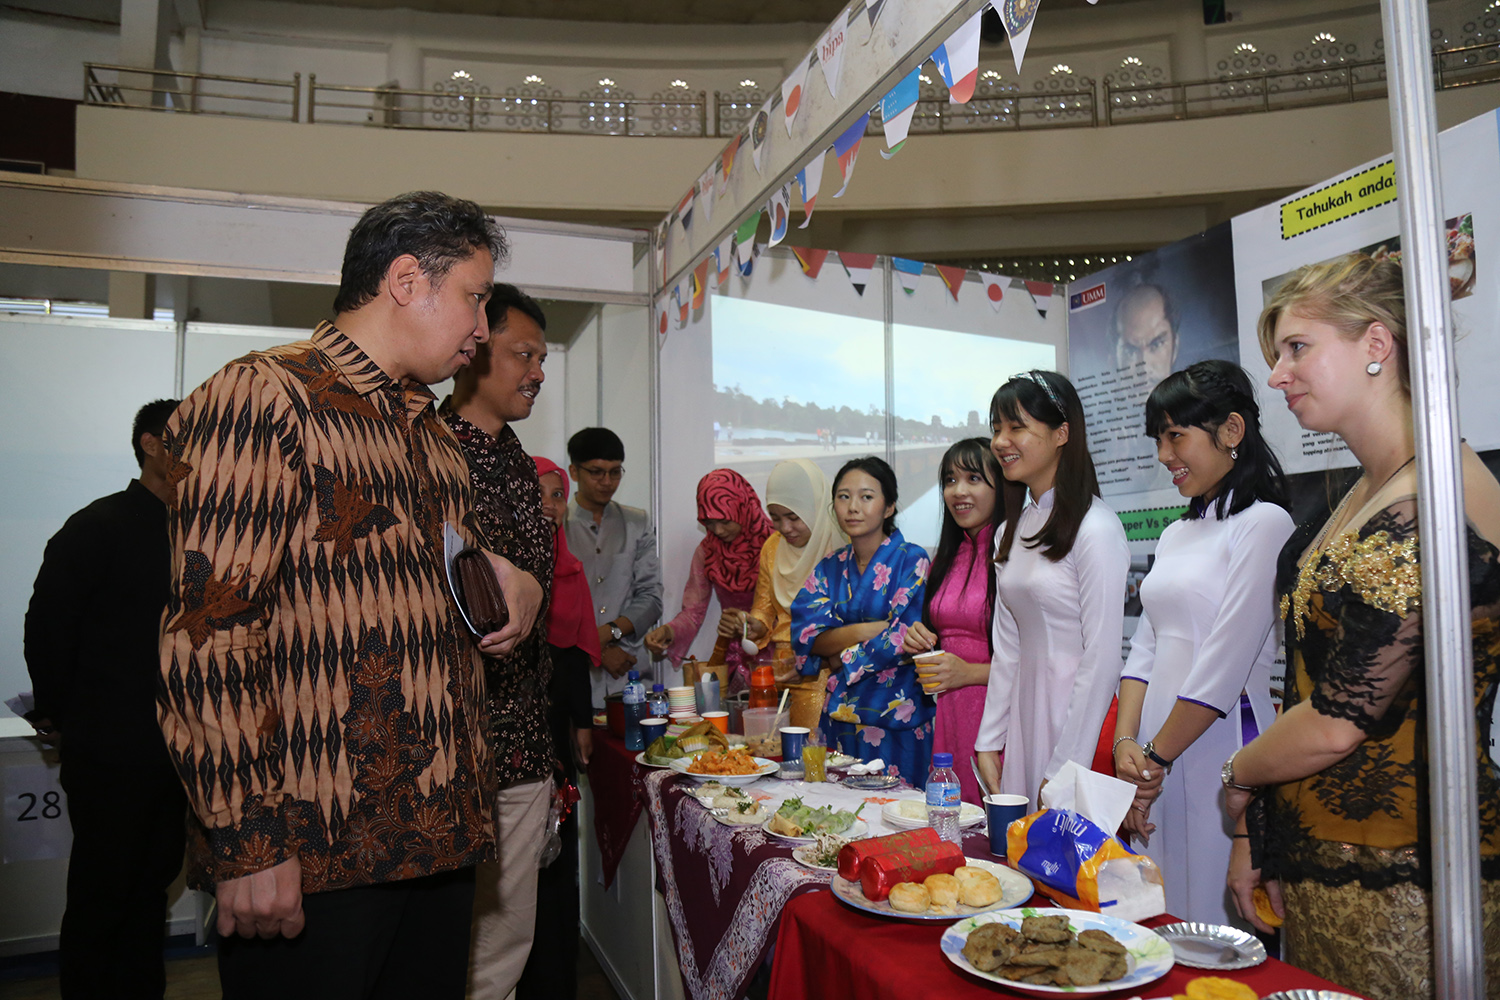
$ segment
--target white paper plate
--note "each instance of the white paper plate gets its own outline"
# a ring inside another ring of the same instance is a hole
[[[852,908],[877,915],[924,922],[933,921],[951,922],[958,918],[1014,908],[1032,896],[1034,888],[1028,877],[1004,865],[975,858],[967,858],[967,866],[990,872],[1000,881],[1002,892],[1001,900],[990,906],[977,908],[958,904],[956,914],[916,914],[895,910],[887,900],[876,902],[870,900],[863,894],[860,881],[851,882],[835,874],[831,884],[835,897]]]
[[[882,811],[882,818],[887,825],[903,830],[929,826],[925,811],[925,803],[920,800],[898,800],[886,804]],[[959,826],[965,829],[977,826],[985,821],[985,810],[971,803],[961,803]],[[908,802],[923,806],[923,812],[920,818],[903,815],[899,806]]]
[[[816,839],[814,836],[793,837],[785,834],[775,832],[770,829],[771,817],[767,817],[766,821],[762,824],[762,828],[766,833],[783,841],[801,845],[814,844]],[[868,824],[862,819],[856,818],[849,828],[837,834],[847,840],[854,840],[863,838],[868,832]]]
[[[986,913],[961,920],[945,931],[939,944],[944,955],[959,968],[975,976],[1023,993],[1036,994],[1094,994],[1136,990],[1165,976],[1175,964],[1174,952],[1166,940],[1154,931],[1120,919],[1086,911],[1025,908]],[[1066,987],[1026,984],[975,969],[961,953],[969,934],[976,928],[990,922],[1003,922],[1019,930],[1025,916],[1065,915],[1069,918],[1070,928],[1075,932],[1092,929],[1102,930],[1112,935],[1127,949],[1127,974],[1122,978],[1092,986]]]
[[[1173,950],[1178,964],[1194,968],[1213,970],[1234,970],[1254,967],[1266,961],[1267,955],[1263,943],[1252,934],[1231,926],[1192,922],[1180,922],[1156,928],[1156,933],[1166,939]],[[1221,957],[1230,948],[1236,953],[1232,958]]]
[[[642,766],[650,768],[671,769],[671,765],[665,764],[655,764],[647,761],[645,752],[643,751],[636,755],[635,759],[636,763]]]
[[[1267,996],[1264,1000],[1361,1000],[1353,995],[1335,991],[1306,989],[1296,989],[1294,990],[1277,992]]]
[[[794,849],[793,854],[794,860],[806,867],[820,871],[837,872],[837,864],[824,866],[813,862],[812,857],[816,848],[816,844],[805,844]]]
[[[686,758],[674,761],[669,768],[675,772],[699,783],[716,780],[728,787],[741,787],[752,783],[760,778],[778,772],[779,766],[776,762],[760,757],[752,758],[760,765],[760,769],[753,774],[741,775],[699,774],[688,772],[687,769],[692,760]]]

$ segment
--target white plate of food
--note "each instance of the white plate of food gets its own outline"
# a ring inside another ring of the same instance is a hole
[[[726,786],[722,782],[712,781],[699,785],[693,794],[720,824],[732,827],[759,827],[768,819],[770,812],[763,804],[743,791],[740,787]]]
[[[824,806],[805,805],[799,797],[792,797],[783,801],[764,823],[765,832],[790,843],[805,844],[814,843],[818,834],[832,834],[849,840],[860,839],[868,833],[868,824],[857,815],[864,805],[853,811]]]
[[[793,851],[794,860],[806,867],[820,871],[837,872],[837,856],[842,847],[849,842],[849,838],[828,834],[822,834],[817,837],[814,843],[798,846]]]
[[[1165,938],[1174,951],[1177,963],[1188,967],[1212,970],[1234,970],[1254,967],[1266,961],[1267,953],[1261,941],[1251,933],[1231,926],[1194,922],[1180,922],[1156,928],[1156,933]]]
[[[874,902],[865,896],[859,881],[848,881],[835,874],[831,887],[836,898],[855,909],[878,915],[916,921],[952,921],[956,919],[1016,907],[1032,896],[1034,888],[1028,877],[1003,865],[971,857],[960,871],[988,873],[999,885],[983,897],[994,901],[977,905],[940,902],[934,906],[929,898],[927,908],[920,912],[896,907],[889,899]],[[961,888],[973,875],[957,876]]]
[[[693,757],[674,761],[670,766],[673,771],[698,782],[717,781],[727,786],[745,786],[769,774],[773,774],[780,768],[777,763],[765,758],[751,756],[743,751],[731,751],[724,753],[709,751]]]
[[[886,824],[898,829],[912,829],[928,826],[927,807],[923,799],[901,799],[886,804],[882,811],[882,818]],[[971,828],[984,822],[985,813],[982,808],[971,803],[962,803],[959,816],[959,828]]]
[[[991,912],[962,919],[945,931],[939,944],[945,956],[963,971],[1013,990],[1033,994],[1093,994],[1140,989],[1168,974],[1176,960],[1171,946],[1160,934],[1136,924],[1098,913],[1059,909],[1023,908]]]
[[[635,756],[636,763],[642,766],[650,768],[671,769],[671,763],[654,763],[647,759],[646,753],[642,751]]]

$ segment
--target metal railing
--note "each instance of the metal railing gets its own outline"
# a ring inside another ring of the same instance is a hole
[[[1387,94],[1385,59],[1374,59],[1354,62],[1330,63],[1206,80],[1122,85],[1104,83],[1105,124],[1115,124],[1198,118],[1271,111],[1385,98]],[[1434,88],[1442,90],[1500,81],[1500,44],[1489,42],[1433,52]]]
[[[1241,114],[1383,98],[1387,95],[1384,59],[1353,62],[1332,63],[1205,80],[1124,85],[1105,80],[1102,93],[1093,78],[1069,76],[1045,80],[1032,91],[997,81],[983,81],[968,104],[952,105],[943,97],[922,97],[909,127],[913,135],[1087,127]],[[395,86],[324,85],[308,74],[306,122],[400,129],[636,136],[730,137],[748,124],[763,101],[750,101],[744,93],[671,92],[643,99],[604,91],[572,97],[540,94],[497,94],[473,86],[410,90]],[[84,63],[84,102],[89,104],[300,122],[301,73],[286,81]],[[1434,85],[1439,91],[1500,81],[1500,43],[1488,42],[1433,52]],[[872,115],[867,134],[880,135],[879,111]]]
[[[84,62],[84,104],[273,120],[299,121],[301,97],[301,73],[294,73],[292,81],[284,81],[211,74],[156,70],[144,68]]]
[[[607,95],[572,98],[500,95],[473,88],[406,90],[393,85],[374,87],[321,84],[309,73],[308,122],[404,129],[645,136],[709,136],[706,94],[699,92],[696,100],[617,99]]]

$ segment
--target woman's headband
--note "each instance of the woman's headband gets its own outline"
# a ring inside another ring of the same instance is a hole
[[[1016,375],[1012,379],[1026,379],[1043,388],[1050,400],[1066,421],[1067,411],[1056,392],[1047,379],[1039,371],[1031,370]]]

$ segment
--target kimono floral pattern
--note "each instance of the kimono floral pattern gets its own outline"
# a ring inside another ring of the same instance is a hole
[[[831,671],[822,728],[831,735],[830,713],[849,705],[861,724],[857,747],[862,760],[884,759],[900,774],[915,778],[925,774],[929,762],[935,702],[916,682],[914,663],[901,652],[905,633],[920,617],[929,560],[923,548],[907,543],[898,530],[882,543],[862,573],[849,545],[833,553],[819,563],[791,608],[793,648],[802,674],[815,677],[824,660],[812,654],[811,646],[824,631],[850,624],[879,621],[888,623],[882,633],[827,658]]]

